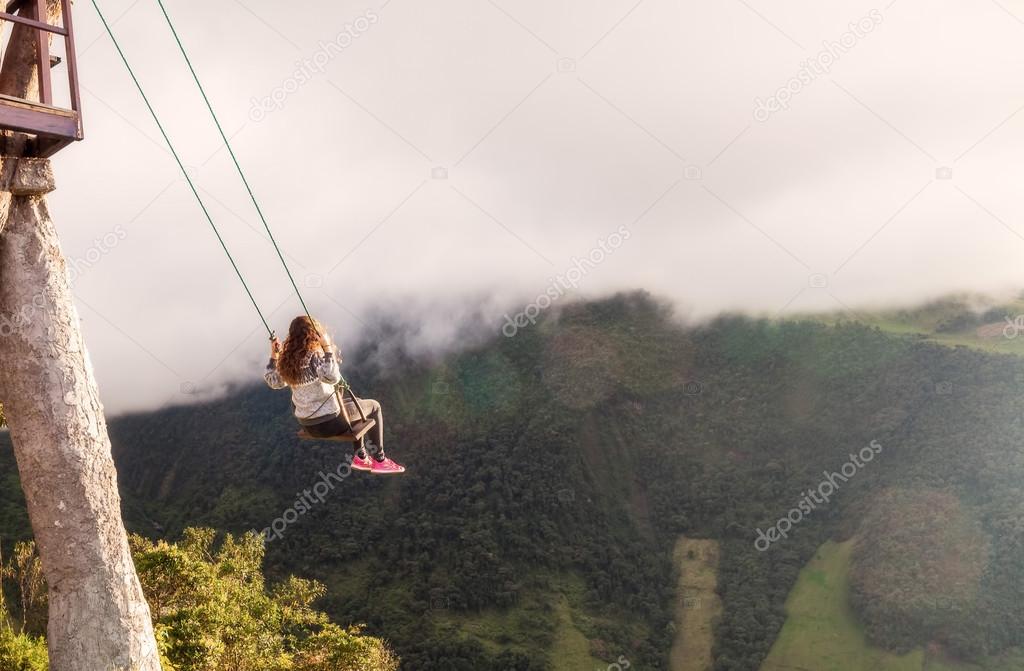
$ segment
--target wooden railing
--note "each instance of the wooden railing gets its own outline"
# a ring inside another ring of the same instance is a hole
[[[47,23],[47,0],[11,0],[0,14],[0,21],[8,21],[26,26],[36,31],[36,60],[39,79],[39,100],[34,101],[0,95],[0,128],[37,135],[35,154],[39,156],[49,156],[73,141],[80,140],[84,137],[81,116],[81,104],[70,0],[60,0],[63,26]],[[67,109],[54,106],[51,72],[52,63],[49,43],[51,34],[64,36],[71,108]]]

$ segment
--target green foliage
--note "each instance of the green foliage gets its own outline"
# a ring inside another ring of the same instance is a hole
[[[22,632],[31,630],[42,631],[47,603],[46,585],[43,573],[42,564],[33,541],[23,541],[15,544],[13,553],[9,566],[4,568],[5,576],[15,581],[18,589]]]
[[[361,629],[345,629],[332,624],[327,624],[318,632],[304,641],[295,659],[295,668],[305,671],[366,671],[390,669],[397,669],[397,660],[391,651],[376,639],[361,635]]]
[[[11,628],[12,619],[8,606],[7,596],[8,592],[16,595],[12,602],[17,609],[19,634],[42,634],[45,630],[47,599],[46,585],[43,575],[42,566],[34,541],[23,541],[15,543],[10,558],[3,562],[3,554],[0,550],[0,628]]]
[[[218,546],[214,529],[189,529],[178,544],[148,540],[135,534],[130,539],[139,576],[151,608],[165,669],[181,671],[395,671],[398,661],[382,641],[362,635],[359,628],[344,629],[331,623],[326,615],[311,607],[326,592],[322,584],[291,576],[268,591],[262,571],[264,550],[263,537],[252,532],[239,537],[228,534]]]
[[[48,671],[48,656],[45,640],[40,637],[34,637],[27,634],[16,633],[9,628],[0,627],[0,669],[7,671]]]
[[[48,654],[45,640],[25,632],[25,617],[23,613],[19,631],[15,631],[11,623],[12,619],[8,610],[5,594],[4,583],[7,578],[17,578],[18,574],[16,560],[6,564],[0,559],[0,668],[4,671],[48,671]],[[28,544],[20,544],[18,549],[22,554],[31,549],[30,558],[35,558],[34,548]],[[24,604],[25,598],[19,599]]]

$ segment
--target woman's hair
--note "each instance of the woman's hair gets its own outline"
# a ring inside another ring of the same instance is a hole
[[[278,370],[284,382],[295,385],[301,382],[303,368],[308,359],[308,355],[320,346],[320,336],[323,331],[321,325],[316,321],[307,316],[298,316],[290,324],[288,336],[283,345],[283,349],[278,362]]]

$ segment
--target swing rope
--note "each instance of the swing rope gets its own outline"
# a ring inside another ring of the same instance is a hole
[[[199,78],[197,73],[170,16],[162,0],[156,0],[158,4],[205,103],[207,108],[226,147],[259,217],[264,227],[307,317],[313,319],[272,231],[228,137]]]
[[[129,62],[96,0],[91,1],[106,31],[153,118],[205,216],[269,335],[272,340],[275,336],[214,222],[205,204]],[[316,322],[312,317],[303,297],[241,165],[178,34],[162,0],[156,0],[162,12],[233,162],[306,315],[316,328]],[[343,415],[348,419],[343,395],[346,390],[351,397],[363,422],[367,421],[362,407],[343,375],[334,389]]]
[[[264,227],[300,303],[306,315],[319,335],[323,336],[310,312],[294,277],[279,246],[232,145],[198,75],[178,32],[162,0],[156,0],[168,26],[193,78],[214,123],[221,137],[263,226]],[[365,413],[343,375],[335,390],[343,414],[347,417],[343,398],[345,390],[351,396],[362,420],[366,421]]]
[[[208,209],[151,103],[134,72],[128,60],[96,0],[91,0],[94,7],[107,33],[111,39],[120,57],[161,133],[192,192],[197,200],[204,215],[214,233],[258,315],[269,335],[273,337],[274,333],[260,308],[218,229]]]

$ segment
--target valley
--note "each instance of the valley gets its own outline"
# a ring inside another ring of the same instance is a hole
[[[697,328],[683,328],[664,305],[644,294],[628,294],[568,307],[510,338],[496,337],[428,362],[397,356],[385,339],[347,352],[348,376],[358,391],[369,390],[387,408],[390,448],[410,469],[399,481],[351,476],[268,545],[265,567],[269,580],[294,575],[317,579],[327,587],[319,606],[339,624],[367,624],[367,633],[390,640],[406,671],[604,671],[621,667],[667,671],[859,671],[872,668],[921,671],[1009,671],[1024,628],[1024,533],[1019,528],[1024,459],[1019,391],[1024,381],[1024,359],[973,347],[954,348],[877,327],[837,320],[763,321],[728,316]],[[128,528],[149,537],[177,539],[187,526],[205,526],[229,532],[264,529],[341,458],[333,446],[297,441],[287,398],[255,385],[236,389],[220,400],[116,418],[110,425]],[[971,589],[955,609],[924,599],[899,562],[858,582],[870,593],[873,580],[896,585],[914,609],[896,624],[850,598],[850,545],[866,518],[886,530],[885,508],[865,513],[886,496],[909,496],[918,503],[896,506],[900,545],[878,548],[894,558],[926,548],[935,532],[919,515],[935,500],[964,519],[958,538],[983,538],[984,552],[967,563]],[[873,439],[886,447],[882,456],[764,553],[755,548],[756,529],[772,526],[815,484]],[[4,549],[30,533],[8,443],[0,439],[0,524]]]

